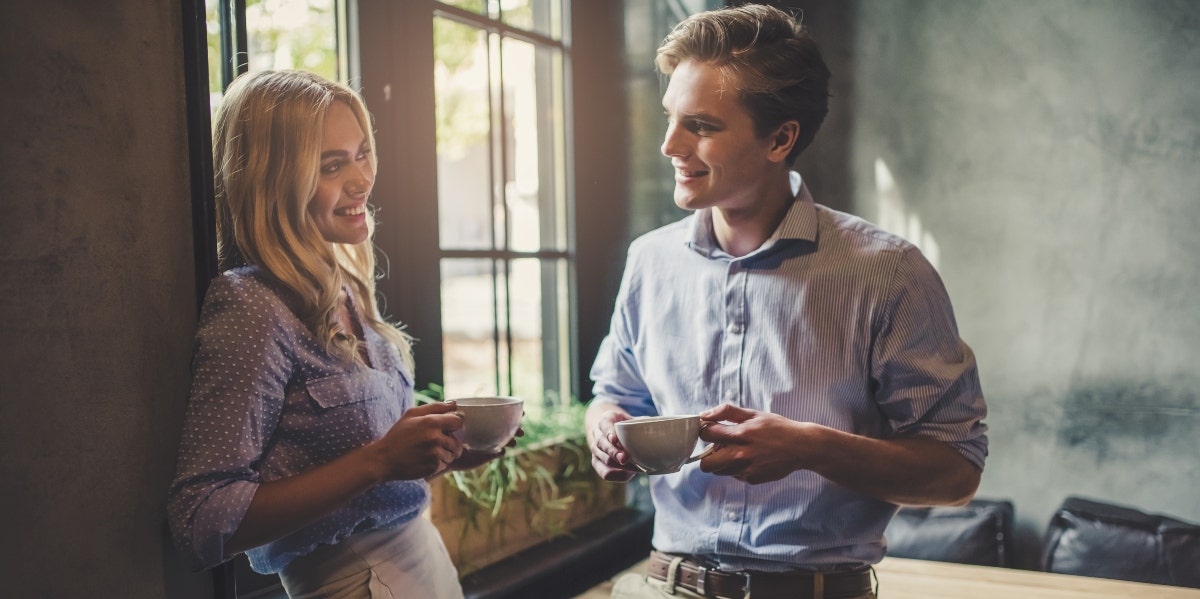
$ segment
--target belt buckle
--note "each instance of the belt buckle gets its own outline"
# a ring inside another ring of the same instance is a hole
[[[707,596],[706,585],[707,574],[709,570],[704,564],[697,564],[698,568],[696,587],[696,592],[700,595]]]

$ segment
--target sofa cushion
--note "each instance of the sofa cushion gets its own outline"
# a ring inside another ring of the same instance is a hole
[[[1007,566],[1011,564],[1013,505],[1008,501],[978,499],[963,507],[902,507],[884,532],[889,556],[969,564],[995,566]]]
[[[1133,508],[1076,497],[1068,497],[1053,516],[1043,541],[1041,566],[1045,571],[1151,583],[1200,588],[1200,526],[1167,516],[1149,514]]]

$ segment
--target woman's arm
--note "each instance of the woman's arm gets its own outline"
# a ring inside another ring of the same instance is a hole
[[[303,527],[330,513],[380,483],[392,480],[412,480],[429,477],[441,472],[462,454],[461,443],[451,434],[462,426],[462,419],[456,414],[453,402],[429,404],[409,409],[383,438],[298,475],[261,484],[236,531],[226,542],[226,552],[236,553],[271,542]]]

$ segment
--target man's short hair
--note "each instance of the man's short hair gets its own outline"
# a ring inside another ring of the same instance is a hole
[[[666,37],[658,49],[655,64],[663,74],[670,75],[681,61],[692,60],[716,67],[750,113],[758,136],[763,138],[788,119],[799,122],[799,136],[787,158],[789,166],[815,136],[828,111],[828,88],[830,73],[815,42],[800,21],[780,9],[764,5],[751,4],[695,14],[677,25]]]

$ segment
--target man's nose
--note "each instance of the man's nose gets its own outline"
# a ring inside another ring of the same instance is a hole
[[[660,151],[664,156],[669,157],[684,156],[688,154],[689,150],[683,140],[678,127],[673,123],[668,125]]]

